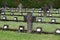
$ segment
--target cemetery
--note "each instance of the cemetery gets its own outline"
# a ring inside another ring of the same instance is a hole
[[[53,8],[53,6],[54,5],[50,4],[50,9],[49,6],[45,5],[41,8],[42,7],[38,8],[32,8],[34,7],[30,8],[27,8],[29,7],[24,8],[22,3],[18,3],[20,4],[16,7],[11,8],[13,7],[8,7],[9,4],[5,3],[3,6],[3,7],[0,8],[0,33],[1,37],[0,35],[0,40],[45,40],[43,39],[47,40],[45,39],[49,40],[60,40],[59,36],[60,38],[60,8],[56,9],[58,8]],[[4,38],[4,36],[5,36],[5,37]],[[54,38],[55,39],[53,39],[53,38]]]

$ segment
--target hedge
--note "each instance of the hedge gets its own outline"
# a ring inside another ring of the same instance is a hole
[[[54,4],[54,8],[59,8],[60,6],[59,2],[60,4],[60,0],[5,0],[6,3],[7,2],[9,7],[18,7],[18,4],[21,3],[23,4],[23,7],[28,7],[32,8],[32,7],[36,8],[40,8],[40,7],[44,6],[45,3],[48,7],[51,2]],[[0,0],[0,7],[3,7],[3,2],[4,0]]]

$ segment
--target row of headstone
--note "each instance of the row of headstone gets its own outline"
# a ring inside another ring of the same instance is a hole
[[[39,11],[38,16],[42,16],[42,12],[41,14]],[[4,11],[0,13],[3,15],[6,13]],[[14,15],[14,13],[12,12],[10,12],[10,15]],[[48,14],[47,16],[52,16],[52,14]],[[20,14],[18,15],[22,15],[24,14]]]
[[[25,31],[24,26],[19,26],[18,31],[19,32],[24,32]],[[36,30],[37,33],[41,33],[42,32],[42,28],[41,27],[37,27]],[[4,25],[3,28],[4,30],[9,29],[9,25]],[[28,30],[27,31],[28,33]],[[33,33],[33,30],[32,31]]]
[[[43,14],[42,13],[38,13],[38,16],[43,16]],[[54,15],[50,14],[46,14],[46,16],[49,16],[50,17]]]
[[[42,22],[42,18],[38,18],[37,20],[38,22]],[[6,20],[7,18],[8,17],[4,16],[0,19]],[[51,22],[55,23],[56,21],[56,19],[51,19]],[[15,16],[13,20],[17,21],[19,19],[16,17]],[[26,20],[26,19],[27,18],[23,19]],[[34,18],[33,17],[33,19],[34,19]],[[36,20],[36,19],[35,18],[35,20]]]
[[[7,11],[12,12],[19,12],[18,8],[11,8]],[[50,8],[47,12],[48,13],[59,13],[59,10],[55,9],[51,11],[50,12]],[[38,9],[38,13],[43,13],[42,9],[40,9],[42,8]],[[32,8],[31,11],[33,14],[35,9],[33,8]],[[2,8],[2,12],[6,11],[4,10],[6,9]],[[21,10],[21,12],[22,12],[22,11]]]
[[[0,19],[5,20],[7,20],[7,18],[8,17],[4,16]],[[15,16],[13,20],[15,20],[15,21],[19,19],[16,17]]]
[[[18,31],[19,32],[24,32],[25,30],[24,26],[19,26]],[[42,33],[42,27],[37,27],[36,30],[37,33]],[[9,25],[4,25],[3,28],[3,30],[9,29]],[[60,34],[60,29],[58,27],[55,31],[56,34]],[[28,30],[27,31],[28,33]],[[33,30],[32,31],[33,33]]]
[[[9,12],[9,15],[14,16],[14,12]],[[5,12],[1,12],[1,15],[5,15],[6,13]],[[22,14],[20,13],[17,15],[23,15],[23,12]]]
[[[56,23],[56,19],[51,19],[52,24],[53,23]],[[43,18],[38,18],[38,22],[43,22],[42,19]]]

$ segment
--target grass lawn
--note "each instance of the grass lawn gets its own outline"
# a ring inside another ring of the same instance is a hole
[[[0,40],[60,40],[60,35],[50,34],[36,34],[24,33],[20,33],[7,31],[0,31]]]
[[[60,40],[60,35],[50,34],[37,34],[25,33],[21,33],[9,31],[4,31],[0,30],[0,40]],[[36,27],[42,27],[42,31],[49,32],[55,32],[56,28],[60,28],[60,24],[54,24],[42,23],[35,23],[34,21],[33,26],[33,30],[36,30]],[[27,23],[23,22],[16,22],[8,21],[10,22],[4,21],[0,21],[0,27],[3,27],[4,23],[5,24],[9,25],[9,28],[14,29],[18,29],[19,26],[24,26],[26,30],[27,28]],[[14,17],[18,17],[18,20],[24,20],[24,18],[20,16],[7,16],[6,15],[7,19],[13,20]],[[50,22],[52,20],[50,19],[54,19],[52,18],[40,17],[36,17],[36,22],[38,18],[42,18],[43,20],[42,21]],[[60,22],[60,18],[53,18],[56,19],[57,22]],[[54,16],[59,16],[60,14],[51,14]],[[37,13],[33,13],[33,16],[39,15]],[[14,13],[15,15],[19,15],[19,13]],[[6,12],[6,14],[9,14],[9,12]],[[26,15],[26,13],[23,14]],[[42,13],[42,15],[43,15],[43,14]],[[1,17],[2,17],[2,16],[1,15]]]

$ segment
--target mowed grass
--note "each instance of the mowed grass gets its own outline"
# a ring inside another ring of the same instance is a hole
[[[37,34],[25,33],[21,33],[9,31],[4,31],[0,30],[0,40],[60,40],[60,35],[50,34]],[[54,24],[42,23],[35,23],[34,21],[33,26],[33,30],[36,30],[36,27],[42,27],[42,31],[49,32],[55,32],[56,28],[60,28],[60,24]],[[18,22],[8,21],[10,22],[4,21],[0,21],[0,27],[3,27],[4,23],[5,24],[9,25],[9,28],[14,29],[18,29],[19,26],[24,26],[26,31],[27,27],[27,21],[26,23],[24,22]],[[24,18],[19,16],[6,16],[7,18],[13,20],[14,17],[18,17],[18,20],[24,20]],[[53,18],[40,17],[37,17],[36,20],[36,22],[38,18],[42,18],[44,20],[42,21],[50,22],[52,18],[53,19]],[[58,23],[59,21],[60,23],[60,18],[55,18],[54,19],[56,19]],[[37,13],[33,13],[33,16],[39,15]],[[15,15],[19,15],[19,13],[14,13]],[[60,16],[57,14],[53,15],[56,16]],[[9,12],[6,12],[6,14],[9,14]],[[24,15],[26,15],[25,12]]]
[[[21,33],[8,31],[2,31],[1,29],[0,34],[0,40],[60,40],[60,35],[50,34],[35,34],[25,33]]]

